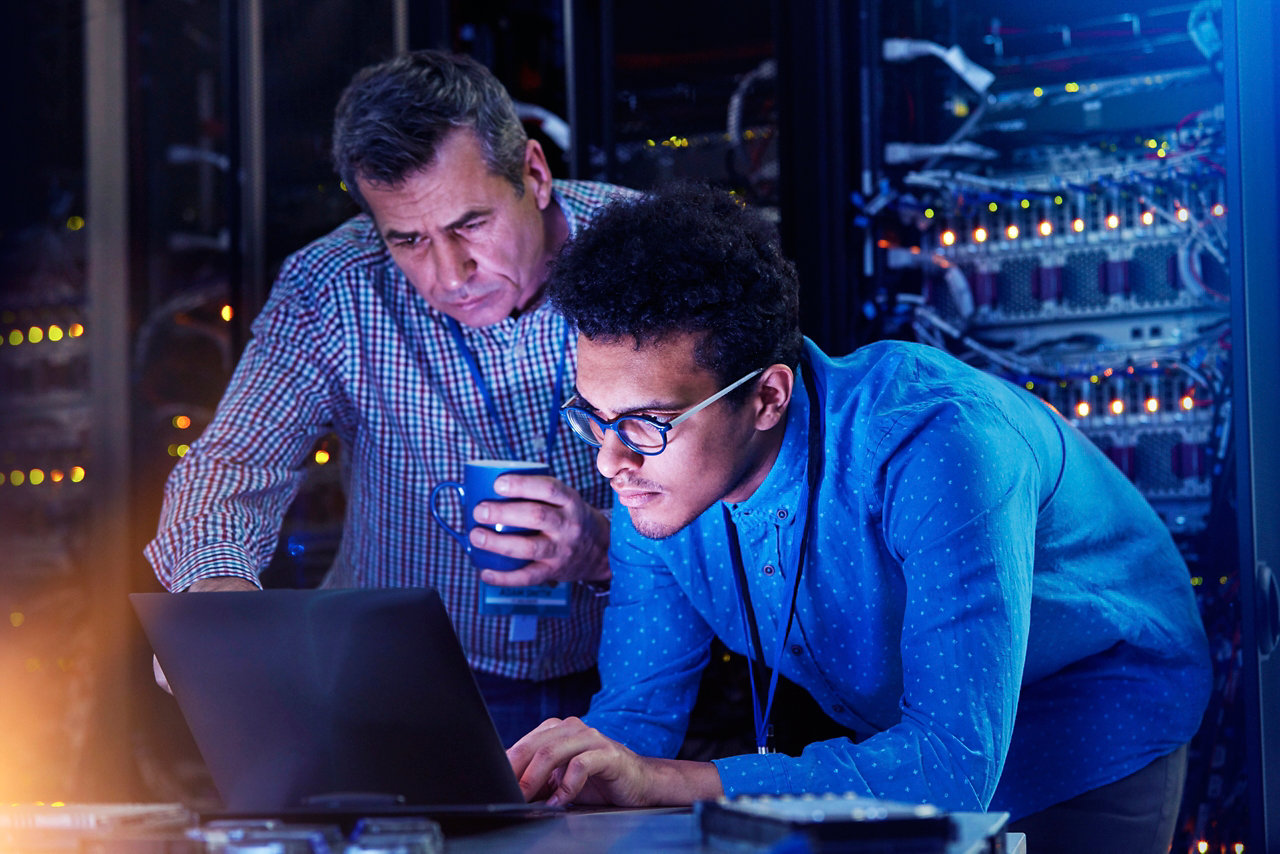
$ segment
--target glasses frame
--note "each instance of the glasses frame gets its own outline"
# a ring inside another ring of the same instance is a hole
[[[646,456],[655,456],[665,451],[668,441],[667,435],[670,430],[744,384],[763,373],[764,367],[754,370],[695,405],[669,421],[663,422],[652,416],[637,414],[623,414],[607,422],[586,408],[572,404],[578,395],[574,395],[561,406],[561,414],[575,435],[594,447],[601,447],[608,432],[613,431],[625,447],[634,452]],[[641,448],[632,443],[618,427],[624,423],[638,420],[657,430],[662,444],[656,449]],[[570,416],[570,412],[583,415],[601,431],[600,439],[580,427]]]

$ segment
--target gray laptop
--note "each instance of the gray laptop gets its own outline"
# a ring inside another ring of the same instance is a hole
[[[264,812],[359,800],[415,805],[513,805],[525,803],[439,595],[430,588],[400,589],[279,590],[177,594],[137,593],[129,596],[222,799],[229,811]]]

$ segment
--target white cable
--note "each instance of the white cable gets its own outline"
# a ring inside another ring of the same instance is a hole
[[[564,152],[570,152],[571,134],[569,125],[565,120],[548,110],[539,106],[517,101],[515,105],[517,116],[522,120],[530,120],[539,122],[540,128],[549,139]]]
[[[957,44],[948,49],[927,40],[891,38],[883,42],[883,57],[886,62],[906,62],[928,54],[938,57],[968,85],[979,94],[985,93],[995,79],[995,74],[969,59]]]

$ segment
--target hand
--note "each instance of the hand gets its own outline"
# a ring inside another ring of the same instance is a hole
[[[196,580],[184,592],[199,592],[241,590],[255,590],[260,589],[251,582],[243,578],[232,576],[215,576]],[[169,694],[174,693],[159,663],[157,657],[153,655],[153,675],[158,686]]]
[[[507,572],[483,570],[480,577],[484,582],[500,586],[525,586],[554,581],[608,581],[611,577],[608,561],[610,523],[604,513],[586,503],[574,489],[550,476],[506,474],[495,480],[495,492],[520,500],[480,502],[475,509],[476,521],[489,526],[516,526],[534,530],[536,534],[500,534],[479,526],[472,529],[469,538],[472,545],[502,554],[532,561],[522,569]]]
[[[641,757],[621,744],[606,737],[577,718],[571,717],[565,720],[550,718],[507,750],[507,755],[526,799],[530,801],[545,797],[549,806],[558,806],[570,803],[633,806],[687,805],[696,800],[719,797],[724,792],[715,766],[709,763]]]

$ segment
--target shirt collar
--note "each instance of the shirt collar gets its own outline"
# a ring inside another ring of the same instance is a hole
[[[807,486],[806,480],[809,426],[808,422],[809,402],[802,375],[798,371],[786,416],[786,422],[782,443],[777,456],[765,479],[752,495],[743,501],[728,505],[734,524],[740,527],[771,522],[781,527],[791,526],[806,504]]]

